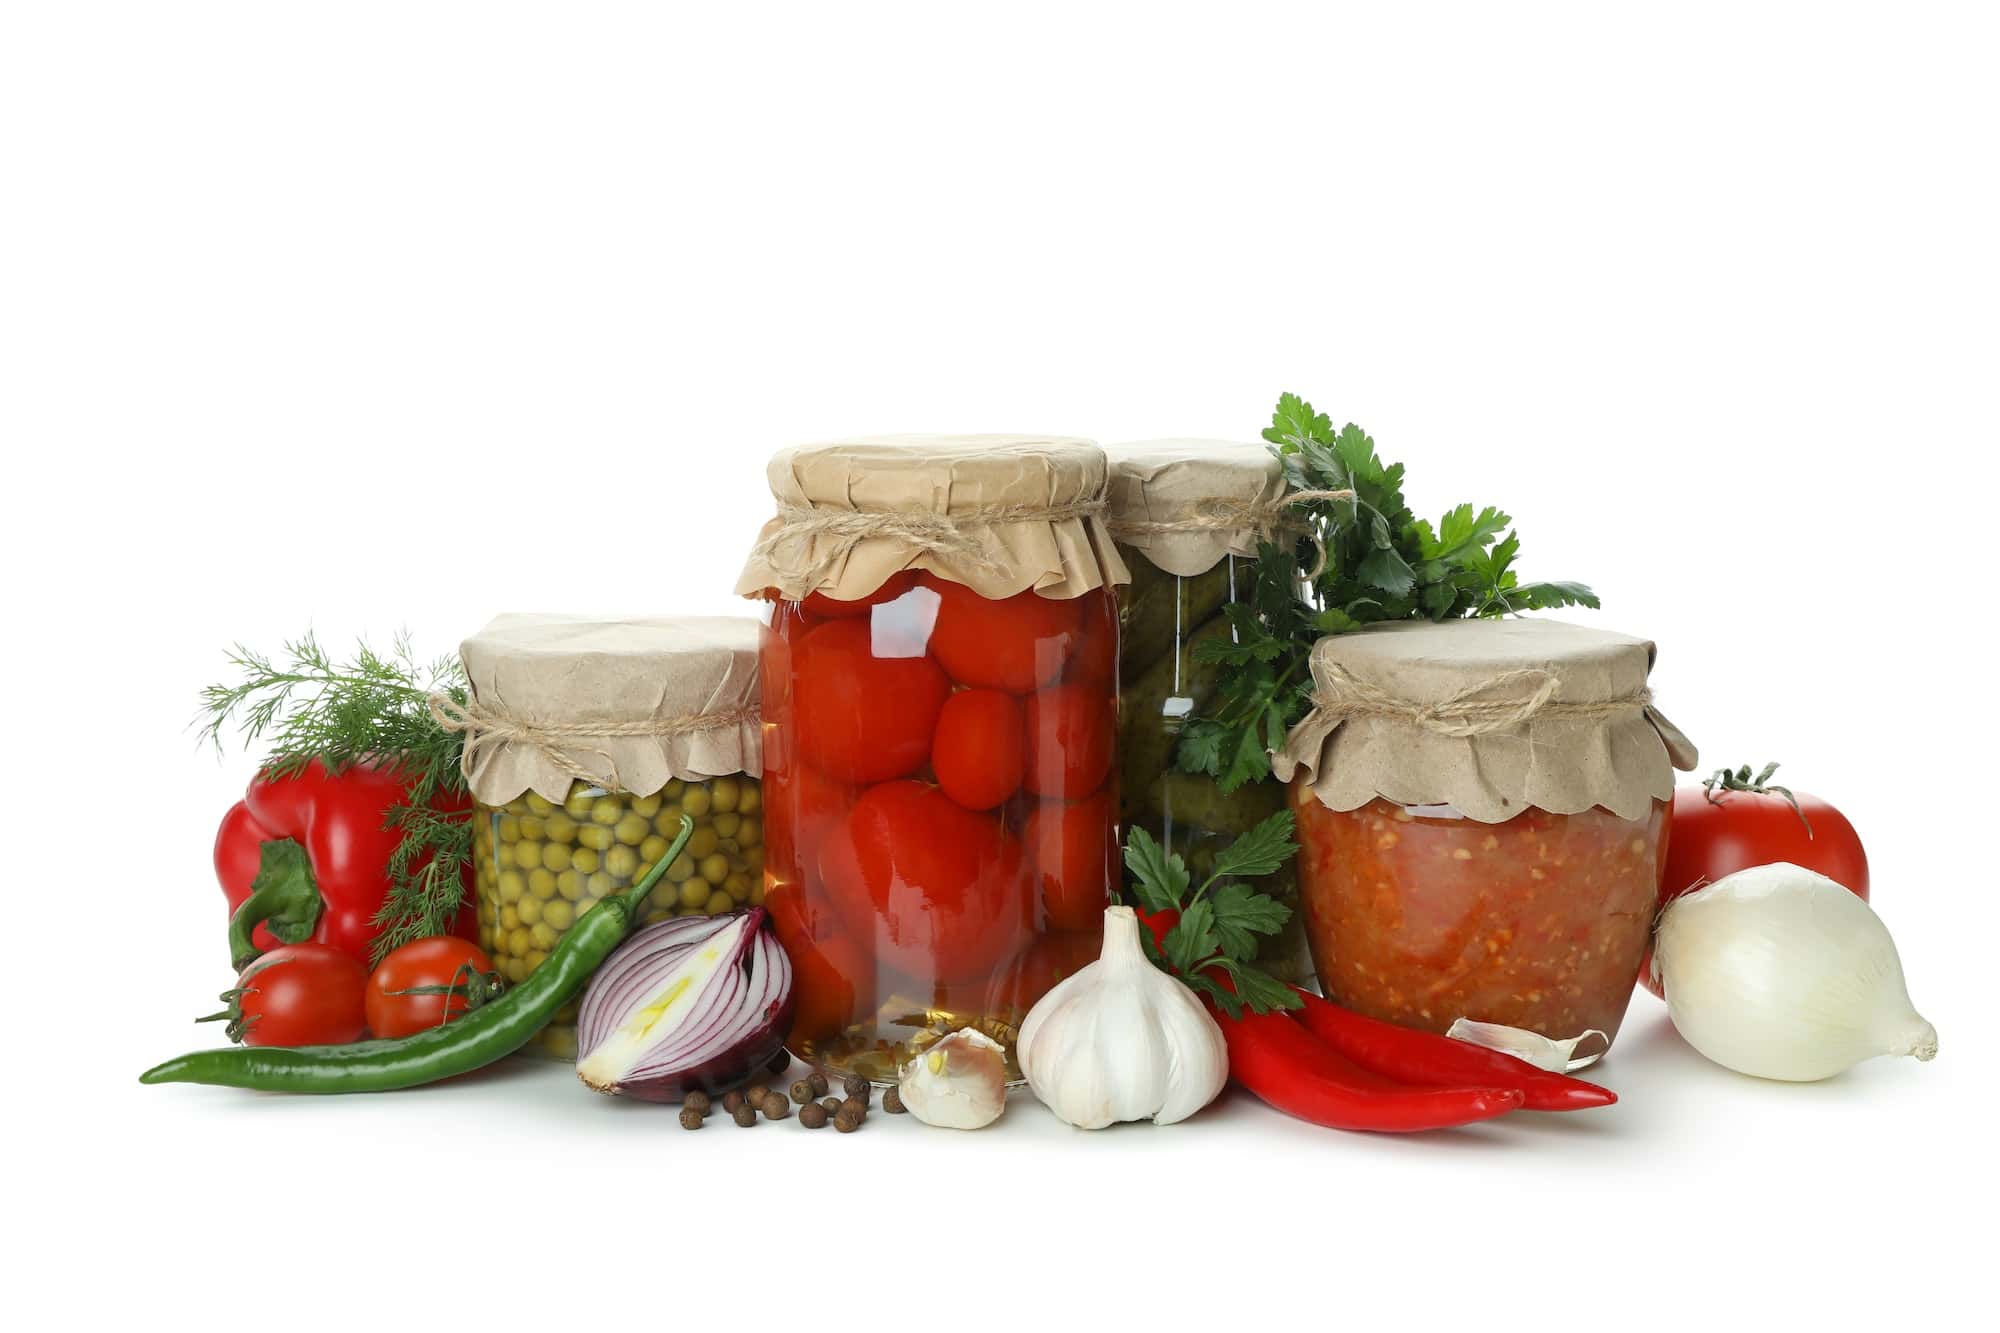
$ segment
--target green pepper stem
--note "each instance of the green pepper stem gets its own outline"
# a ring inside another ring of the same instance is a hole
[[[325,905],[313,875],[307,855],[297,842],[289,838],[267,841],[260,846],[260,865],[249,895],[231,916],[228,932],[231,966],[239,971],[263,951],[253,940],[253,931],[261,924],[283,943],[297,944],[311,937]]]
[[[648,895],[682,853],[694,830],[694,820],[684,812],[681,817],[679,832],[667,850],[632,887],[609,901],[617,903],[629,920],[636,917]]]

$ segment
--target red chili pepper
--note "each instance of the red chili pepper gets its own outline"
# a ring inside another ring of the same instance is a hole
[[[274,779],[261,772],[251,783],[244,799],[226,813],[217,834],[213,863],[232,912],[229,933],[232,965],[240,969],[264,950],[310,940],[335,947],[369,967],[379,914],[390,886],[388,865],[402,834],[385,826],[390,811],[406,799],[406,785],[395,767],[356,764],[333,775],[316,759],[296,775]],[[440,794],[433,805],[443,812],[470,808],[469,797]],[[474,939],[475,923],[467,905],[451,933]]]
[[[1551,1111],[1577,1110],[1615,1104],[1616,1094],[1598,1085],[1538,1068],[1512,1056],[1433,1033],[1402,1027],[1352,1011],[1294,986],[1304,1005],[1297,1015],[1306,1028],[1356,1065],[1405,1083],[1439,1087],[1489,1086],[1519,1089],[1524,1095],[1524,1109]]]
[[[1351,1130],[1406,1132],[1452,1127],[1495,1117],[1521,1107],[1525,1098],[1521,1090],[1486,1087],[1412,1087],[1362,1068],[1344,1057],[1285,1012],[1250,1013],[1234,1019],[1210,1006],[1227,1040],[1231,1077],[1276,1109],[1322,1126]]]

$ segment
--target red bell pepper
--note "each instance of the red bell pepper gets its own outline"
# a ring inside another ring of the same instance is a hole
[[[388,866],[402,833],[386,825],[391,811],[407,799],[406,783],[395,766],[356,764],[334,773],[316,759],[295,775],[275,778],[261,772],[220,823],[214,850],[215,869],[232,913],[229,930],[232,966],[239,969],[266,949],[309,941],[327,944],[370,966],[379,917],[391,885]],[[466,901],[452,932],[470,940],[476,933],[470,902],[471,870],[465,870]],[[470,809],[469,797],[440,793],[432,804],[442,812]]]

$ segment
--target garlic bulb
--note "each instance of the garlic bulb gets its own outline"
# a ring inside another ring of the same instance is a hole
[[[1124,906],[1106,909],[1102,956],[1050,990],[1028,1013],[1016,1044],[1016,1054],[1031,1088],[1058,1118],[1084,1129],[1098,1129],[1115,1122],[1150,1118],[1162,1125],[1184,1120],[1216,1098],[1227,1078],[1227,1053],[1221,1029],[1184,985],[1152,966],[1142,951],[1135,912]]]
[[[979,1031],[967,1027],[942,1038],[911,1059],[899,1071],[898,1092],[907,1111],[928,1125],[959,1129],[979,1129],[993,1122],[1004,1112],[1006,1076],[1003,1047]]]
[[[1684,1038],[1705,1057],[1739,1072],[1775,1080],[1812,1081],[1826,1078],[1877,1055],[1912,1055],[1925,1062],[1937,1052],[1937,1032],[1912,1007],[1896,948],[1886,928],[1868,904],[1827,877],[1782,861],[1740,871],[1670,903],[1660,922],[1654,956],[1672,1021]]]

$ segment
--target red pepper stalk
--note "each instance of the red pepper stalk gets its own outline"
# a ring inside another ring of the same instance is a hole
[[[231,807],[220,824],[214,850],[215,869],[232,912],[228,934],[232,966],[239,970],[266,949],[309,940],[329,945],[372,967],[372,948],[381,928],[376,923],[391,886],[388,866],[403,833],[387,826],[390,812],[407,799],[406,782],[395,765],[352,764],[335,775],[317,758],[295,774],[278,778],[262,772],[251,782],[244,800]],[[470,901],[471,871],[464,870],[467,898],[450,933],[469,939],[477,937]],[[469,797],[439,792],[431,804],[443,813],[470,809]]]

